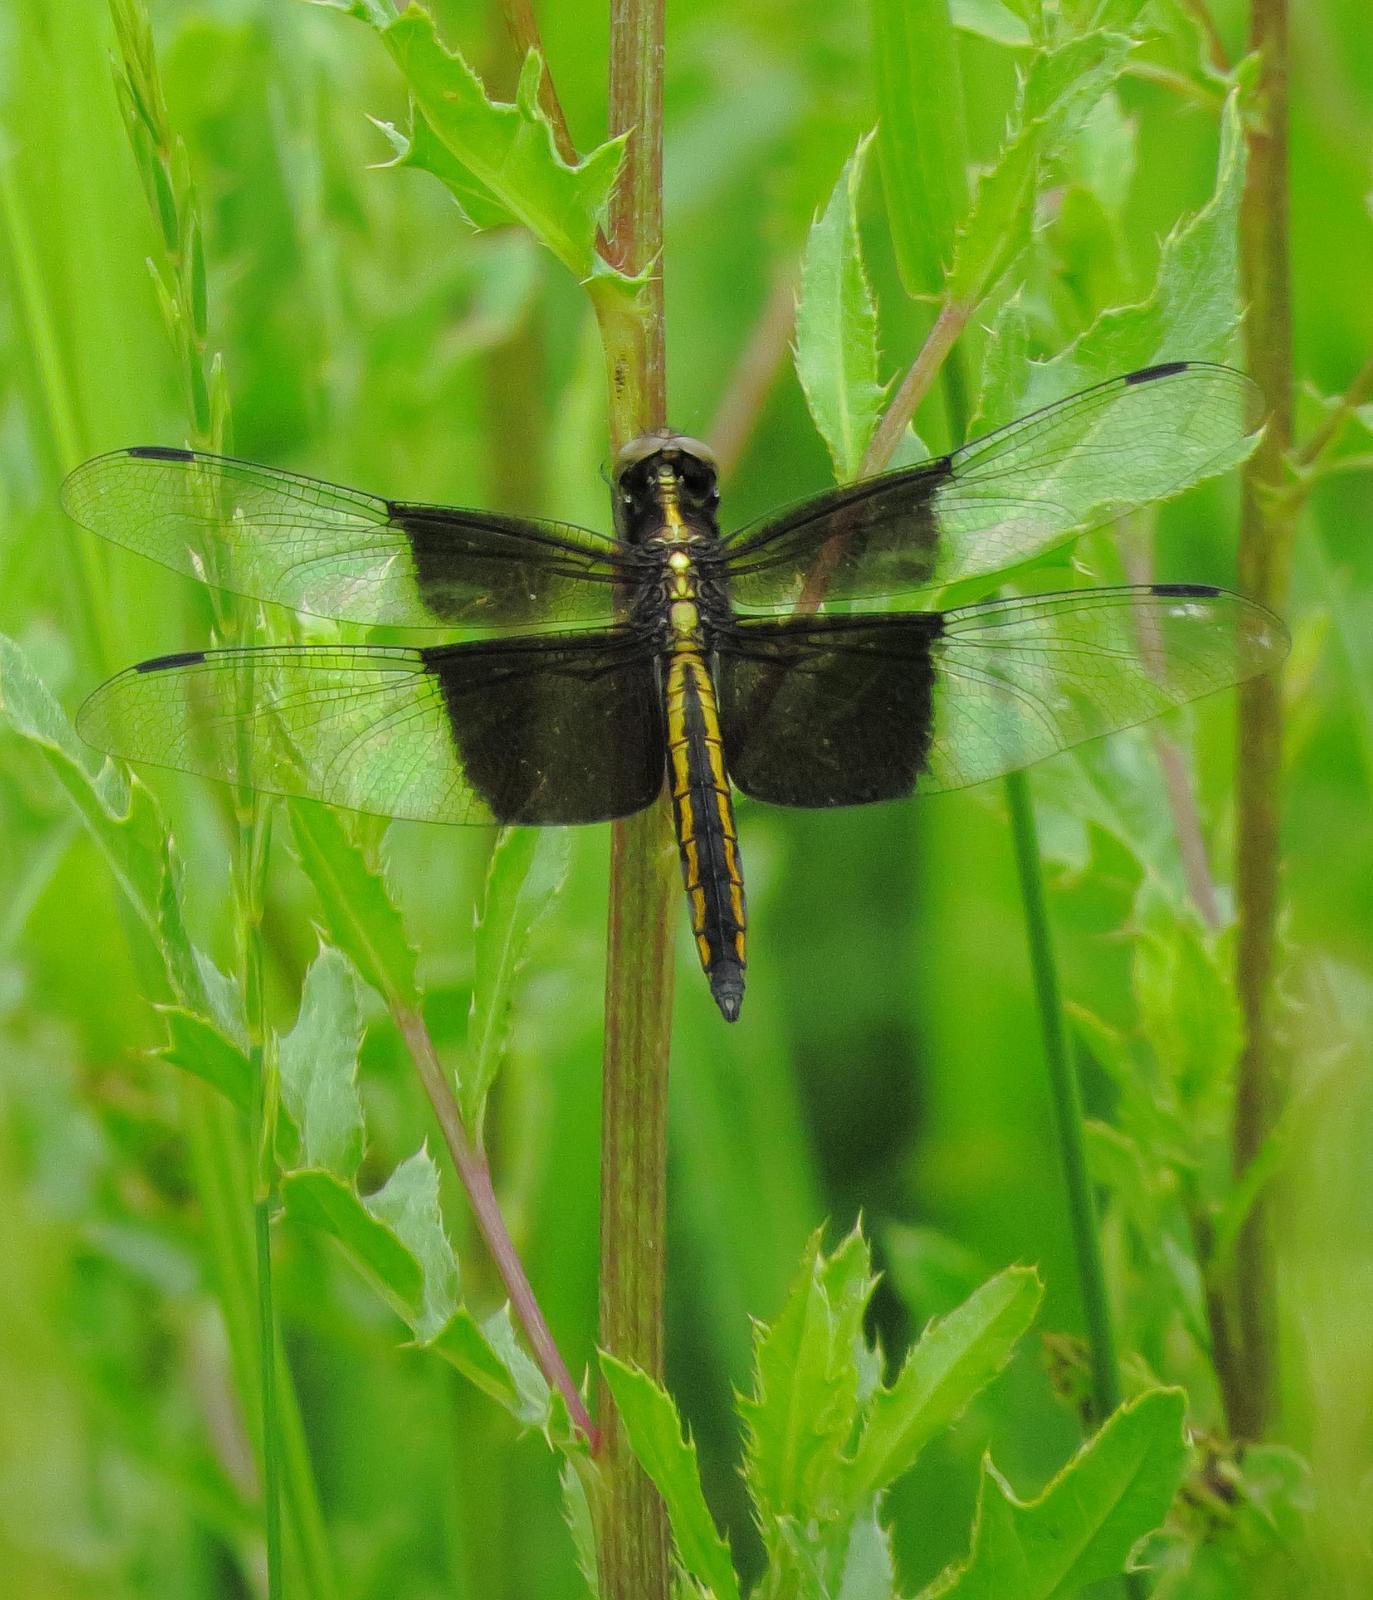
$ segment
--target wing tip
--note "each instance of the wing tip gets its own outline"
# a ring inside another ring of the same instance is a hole
[[[195,453],[185,448],[155,445],[132,446],[119,453],[129,458],[162,461],[188,462],[195,459]]]
[[[1174,376],[1204,364],[1185,360],[1176,360],[1156,364],[1125,374],[1123,380],[1125,386],[1137,386],[1168,377]]]

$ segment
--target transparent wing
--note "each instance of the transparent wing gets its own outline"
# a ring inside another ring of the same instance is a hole
[[[990,602],[950,611],[934,650],[936,676],[934,728],[921,790],[947,790],[983,782],[1104,734],[1142,723],[1171,709],[1272,669],[1287,655],[1288,637],[1282,622],[1267,609],[1236,595],[1203,586],[1159,585]]]
[[[777,609],[914,592],[1015,567],[1136,507],[1168,497],[1244,459],[1261,412],[1258,390],[1244,374],[1222,366],[1180,361],[1107,381],[1032,414],[935,461],[848,485],[745,528],[726,541],[732,597],[742,606]]]
[[[418,650],[402,648],[264,647],[168,656],[126,670],[97,689],[81,710],[77,727],[88,741],[107,752],[273,793],[306,797],[365,812],[445,823],[573,824],[626,815],[651,803],[664,780],[665,749],[653,656],[627,629],[598,633],[483,642]]]
[[[521,626],[551,622],[611,622],[615,584],[632,576],[631,557],[619,545],[585,529],[453,508],[396,502],[269,467],[194,452],[157,447],[137,447],[94,458],[76,469],[63,484],[62,502],[75,521],[108,540],[217,587],[321,616],[357,622],[416,627]]]
[[[1031,764],[1079,743],[1134,724],[1271,668],[1286,654],[1287,637],[1281,622],[1266,609],[1211,587],[1161,586],[1094,590],[990,602],[943,613],[745,621],[719,641],[720,716],[726,763],[733,780],[744,793],[771,803],[816,807],[858,804],[975,784]]]

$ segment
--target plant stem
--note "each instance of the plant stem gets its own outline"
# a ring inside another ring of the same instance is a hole
[[[882,469],[890,459],[916,410],[930,388],[975,308],[968,302],[950,302],[942,306],[926,339],[874,433],[860,471],[860,476],[867,476]]]
[[[1049,922],[1032,800],[1026,774],[1017,771],[1005,779],[1016,862],[1026,924],[1027,941],[1048,1073],[1055,1135],[1059,1148],[1090,1355],[1094,1420],[1100,1425],[1120,1403],[1120,1388],[1113,1332],[1100,1249],[1096,1211],[1087,1167],[1080,1088],[1070,1052]]]
[[[504,1221],[484,1154],[476,1147],[469,1136],[447,1074],[443,1067],[419,1009],[389,995],[388,1006],[407,1046],[440,1127],[484,1241],[510,1300],[514,1315],[524,1331],[546,1380],[562,1394],[574,1424],[595,1447],[597,1432],[558,1349]]]
[[[1294,515],[1281,496],[1293,428],[1292,326],[1288,223],[1288,0],[1253,0],[1250,45],[1261,59],[1253,112],[1248,125],[1248,161],[1241,217],[1241,266],[1248,309],[1245,326],[1247,366],[1265,395],[1270,417],[1259,445],[1244,467],[1238,569],[1242,592],[1280,612],[1287,594]],[[1239,687],[1236,799],[1237,987],[1245,1029],[1238,1069],[1232,1160],[1238,1178],[1258,1154],[1274,1121],[1280,1064],[1271,1011],[1277,940],[1282,746],[1282,680],[1278,670]],[[1238,1241],[1235,1290],[1239,1344],[1244,1375],[1234,1427],[1240,1438],[1261,1438],[1270,1417],[1275,1384],[1276,1331],[1267,1203],[1258,1200]]]
[[[599,1338],[603,1349],[661,1379],[663,1367],[668,1074],[673,983],[672,938],[676,870],[668,806],[662,797],[657,805],[612,827],[602,1114]],[[637,434],[664,425],[666,410],[662,275],[662,134],[663,0],[611,0],[609,87],[610,134],[629,133],[626,156],[611,206],[606,252],[612,264],[629,273],[652,270],[630,314],[603,319],[612,444],[617,448]],[[634,1459],[604,1382],[600,1391],[601,1438],[597,1456],[602,1482],[597,1531],[600,1590],[604,1600],[667,1600],[670,1581],[666,1520],[661,1501]]]

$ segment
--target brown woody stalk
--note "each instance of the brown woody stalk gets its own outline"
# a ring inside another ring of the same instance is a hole
[[[1261,61],[1255,108],[1248,130],[1248,164],[1241,219],[1241,262],[1248,311],[1245,326],[1247,367],[1264,392],[1270,418],[1263,439],[1244,469],[1238,571],[1242,591],[1261,603],[1281,612],[1288,590],[1294,512],[1281,494],[1293,431],[1293,382],[1288,210],[1288,0],[1252,0],[1250,45]],[[1239,694],[1236,799],[1237,986],[1244,1024],[1233,1132],[1233,1162],[1238,1176],[1255,1160],[1274,1122],[1280,1073],[1273,1012],[1279,896],[1282,721],[1281,676],[1274,672],[1241,686]],[[1259,1197],[1238,1241],[1234,1287],[1242,1381],[1234,1390],[1230,1426],[1237,1437],[1261,1438],[1271,1415],[1275,1383],[1276,1347],[1273,1274],[1267,1205]]]

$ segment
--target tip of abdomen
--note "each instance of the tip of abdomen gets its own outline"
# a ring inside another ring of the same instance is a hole
[[[711,968],[709,975],[710,986],[714,998],[725,1020],[732,1022],[737,1020],[740,1013],[744,991],[744,970],[742,964],[732,960],[723,960]]]

